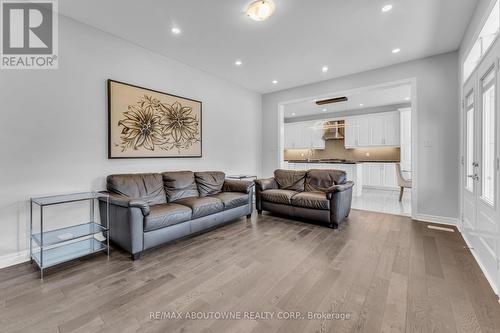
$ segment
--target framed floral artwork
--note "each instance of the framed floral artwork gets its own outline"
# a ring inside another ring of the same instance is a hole
[[[184,157],[202,157],[202,102],[195,100],[128,84],[108,79],[108,155],[109,159],[120,158],[161,158]]]

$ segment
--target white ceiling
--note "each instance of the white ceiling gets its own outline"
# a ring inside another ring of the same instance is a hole
[[[476,4],[477,0],[275,0],[276,13],[266,22],[251,21],[243,12],[249,0],[60,0],[61,13],[160,53],[258,92],[265,93],[372,69],[458,49]],[[394,4],[393,10],[382,14],[381,7],[388,3]],[[182,29],[181,35],[172,35],[171,26],[177,26]],[[327,75],[320,72],[323,65],[330,66]],[[244,62],[240,68],[234,65],[236,58]],[[401,48],[401,53],[391,54],[393,48]],[[275,86],[271,83],[275,79],[279,81]]]
[[[320,106],[316,105],[315,100],[307,100],[285,105],[284,110],[284,114],[285,118],[289,118],[307,116],[322,114],[330,114],[332,112],[336,112],[369,108],[390,105],[411,103],[411,85],[400,85],[396,86],[385,87],[371,90],[366,90],[346,95],[341,95],[348,97],[348,101]],[[337,95],[333,94],[327,98],[341,97]]]

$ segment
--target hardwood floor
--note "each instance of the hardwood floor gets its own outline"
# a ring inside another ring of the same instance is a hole
[[[251,221],[243,219],[210,232],[144,253],[140,261],[132,262],[124,252],[114,249],[109,260],[102,254],[47,271],[44,282],[40,282],[38,272],[28,263],[0,270],[0,332],[287,332],[500,332],[500,307],[494,294],[458,232],[450,233],[427,228],[427,223],[415,222],[406,217],[353,210],[348,221],[337,230],[269,215],[253,216]],[[194,320],[185,318],[186,312],[241,311],[271,312],[275,317],[271,320]],[[280,314],[287,315],[286,311],[306,313],[343,313],[350,318],[343,320],[332,320],[321,318],[310,320],[284,320],[275,318]],[[181,311],[182,319],[151,319],[151,312],[168,312]]]

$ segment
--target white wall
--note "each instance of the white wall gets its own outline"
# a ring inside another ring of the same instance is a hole
[[[26,200],[31,196],[79,191],[105,189],[105,176],[112,173],[141,172],[188,169],[193,170],[222,170],[228,173],[260,173],[260,149],[261,99],[260,95],[188,66],[156,54],[133,44],[67,18],[61,16],[59,38],[60,57],[59,70],[19,71],[0,71],[0,86],[1,118],[0,125],[0,167],[0,259],[26,249],[28,218]],[[172,159],[107,160],[107,112],[106,81],[110,78],[203,101],[203,158]]]
[[[272,175],[273,170],[279,167],[278,148],[278,103],[287,101],[343,91],[411,78],[416,78],[417,86],[416,98],[418,109],[416,117],[418,142],[418,179],[417,208],[416,215],[439,217],[448,222],[456,221],[459,213],[458,181],[459,164],[458,103],[459,99],[457,87],[458,77],[458,52],[453,52],[383,68],[264,95],[263,100],[263,141],[262,172],[264,176]]]

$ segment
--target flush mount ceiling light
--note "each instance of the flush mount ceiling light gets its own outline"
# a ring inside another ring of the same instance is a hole
[[[393,6],[390,4],[386,4],[388,5],[383,6],[381,10],[383,11],[381,12],[390,12],[388,11],[392,10]]]
[[[272,82],[273,84],[277,84],[279,82],[277,80],[273,80]]]
[[[395,54],[400,52],[402,50],[400,48],[396,48],[392,50],[393,51],[391,52]]]
[[[241,66],[242,65],[242,61],[240,60],[236,60],[235,63],[236,66]]]
[[[327,73],[329,68],[327,67],[329,66],[323,66],[322,68],[322,72],[325,73]]]
[[[273,0],[259,0],[251,3],[248,7],[246,11],[247,16],[256,21],[263,21],[267,19],[274,13],[275,7]]]
[[[173,27],[171,30],[172,33],[176,35],[181,33],[181,29],[177,27]]]

